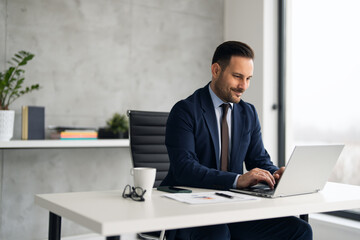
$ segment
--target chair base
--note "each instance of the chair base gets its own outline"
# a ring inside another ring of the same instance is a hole
[[[165,231],[157,231],[155,232],[138,233],[137,235],[137,239],[146,240],[163,240],[167,239],[165,237]]]

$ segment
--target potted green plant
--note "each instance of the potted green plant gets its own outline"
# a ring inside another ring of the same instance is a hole
[[[12,66],[0,73],[0,141],[8,141],[12,138],[13,134],[14,122],[15,111],[9,109],[10,104],[14,102],[18,98],[23,95],[39,89],[39,84],[36,84],[22,88],[25,78],[24,76],[25,70],[21,68],[28,63],[27,62],[34,58],[34,54],[24,51],[20,51],[13,56],[11,60],[7,62]]]
[[[129,128],[127,115],[123,114],[116,113],[106,122],[107,126],[105,128],[101,128],[99,129],[98,138],[108,139],[109,138],[127,138],[128,128]]]

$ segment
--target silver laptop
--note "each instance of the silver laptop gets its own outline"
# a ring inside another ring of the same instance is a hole
[[[297,146],[295,147],[287,164],[284,172],[280,180],[274,189],[270,189],[266,184],[260,184],[244,189],[230,189],[230,191],[254,195],[264,197],[274,198],[318,192],[323,189],[345,145],[323,145],[321,146]]]

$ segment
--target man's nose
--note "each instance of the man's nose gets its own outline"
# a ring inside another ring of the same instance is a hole
[[[240,88],[245,89],[246,87],[246,83],[247,85],[246,80],[247,79],[242,79],[244,78],[240,79],[239,79],[238,83],[237,88]]]

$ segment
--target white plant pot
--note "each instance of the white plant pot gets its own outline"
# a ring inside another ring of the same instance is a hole
[[[0,110],[0,141],[9,141],[13,136],[14,127],[14,123],[15,111],[13,110]]]

